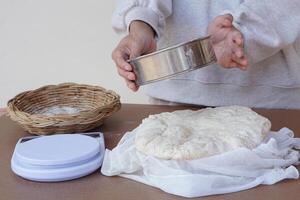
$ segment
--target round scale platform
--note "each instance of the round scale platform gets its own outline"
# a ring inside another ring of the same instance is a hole
[[[78,178],[89,174],[95,171],[101,166],[103,159],[105,148],[103,134],[101,133],[91,134],[69,134],[45,136],[37,136],[21,138],[18,142],[15,148],[11,162],[11,166],[14,173],[26,179],[37,181],[48,182],[63,181]]]

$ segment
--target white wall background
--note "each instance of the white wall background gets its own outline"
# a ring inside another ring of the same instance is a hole
[[[111,16],[115,6],[115,2],[111,0],[0,0],[0,107],[4,107],[9,99],[23,91],[37,88],[49,84],[55,84],[65,82],[73,82],[99,85],[115,91],[121,95],[121,99],[123,103],[146,103],[146,98],[141,92],[135,93],[131,92],[125,85],[124,81],[117,75],[116,69],[110,57],[111,52],[121,37],[114,33],[111,27]]]

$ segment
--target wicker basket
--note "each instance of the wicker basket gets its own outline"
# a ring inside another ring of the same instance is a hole
[[[8,102],[8,113],[12,120],[16,121],[26,130],[30,133],[39,135],[43,135],[59,133],[66,133],[83,132],[92,129],[101,125],[105,119],[120,109],[121,105],[119,95],[112,91],[106,90],[102,87],[71,83],[66,83],[62,84],[45,86],[35,90],[23,92],[12,99]],[[47,113],[47,110],[53,110],[53,108],[69,108],[74,110],[66,112]]]

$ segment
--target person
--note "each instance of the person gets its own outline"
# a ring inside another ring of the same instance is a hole
[[[113,15],[112,22],[113,27],[117,32],[128,31],[127,35],[122,39],[112,53],[112,57],[117,67],[118,72],[125,80],[129,88],[134,91],[139,90],[135,82],[136,76],[132,70],[132,66],[125,61],[131,58],[150,53],[159,49],[204,36],[210,35],[218,63],[145,86],[147,95],[152,99],[159,101],[211,106],[239,105],[260,108],[300,108],[300,0],[289,0],[285,1],[279,0],[268,1],[232,0],[217,1],[205,0],[201,1],[195,0],[119,0],[118,6]]]

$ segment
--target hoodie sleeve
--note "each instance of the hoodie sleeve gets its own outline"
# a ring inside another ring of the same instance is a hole
[[[140,20],[145,22],[151,26],[155,31],[158,38],[159,38],[163,31],[165,24],[166,18],[172,14],[172,0],[117,0],[117,8],[113,14],[112,21],[112,25],[116,32],[122,32],[127,31],[131,22],[135,20]]]
[[[249,58],[250,64],[255,64],[277,53],[282,49],[294,43],[300,39],[300,0],[261,0],[257,1],[249,0],[245,0],[239,7],[232,12],[228,12],[234,16],[234,26],[243,33],[245,41],[245,49]]]

